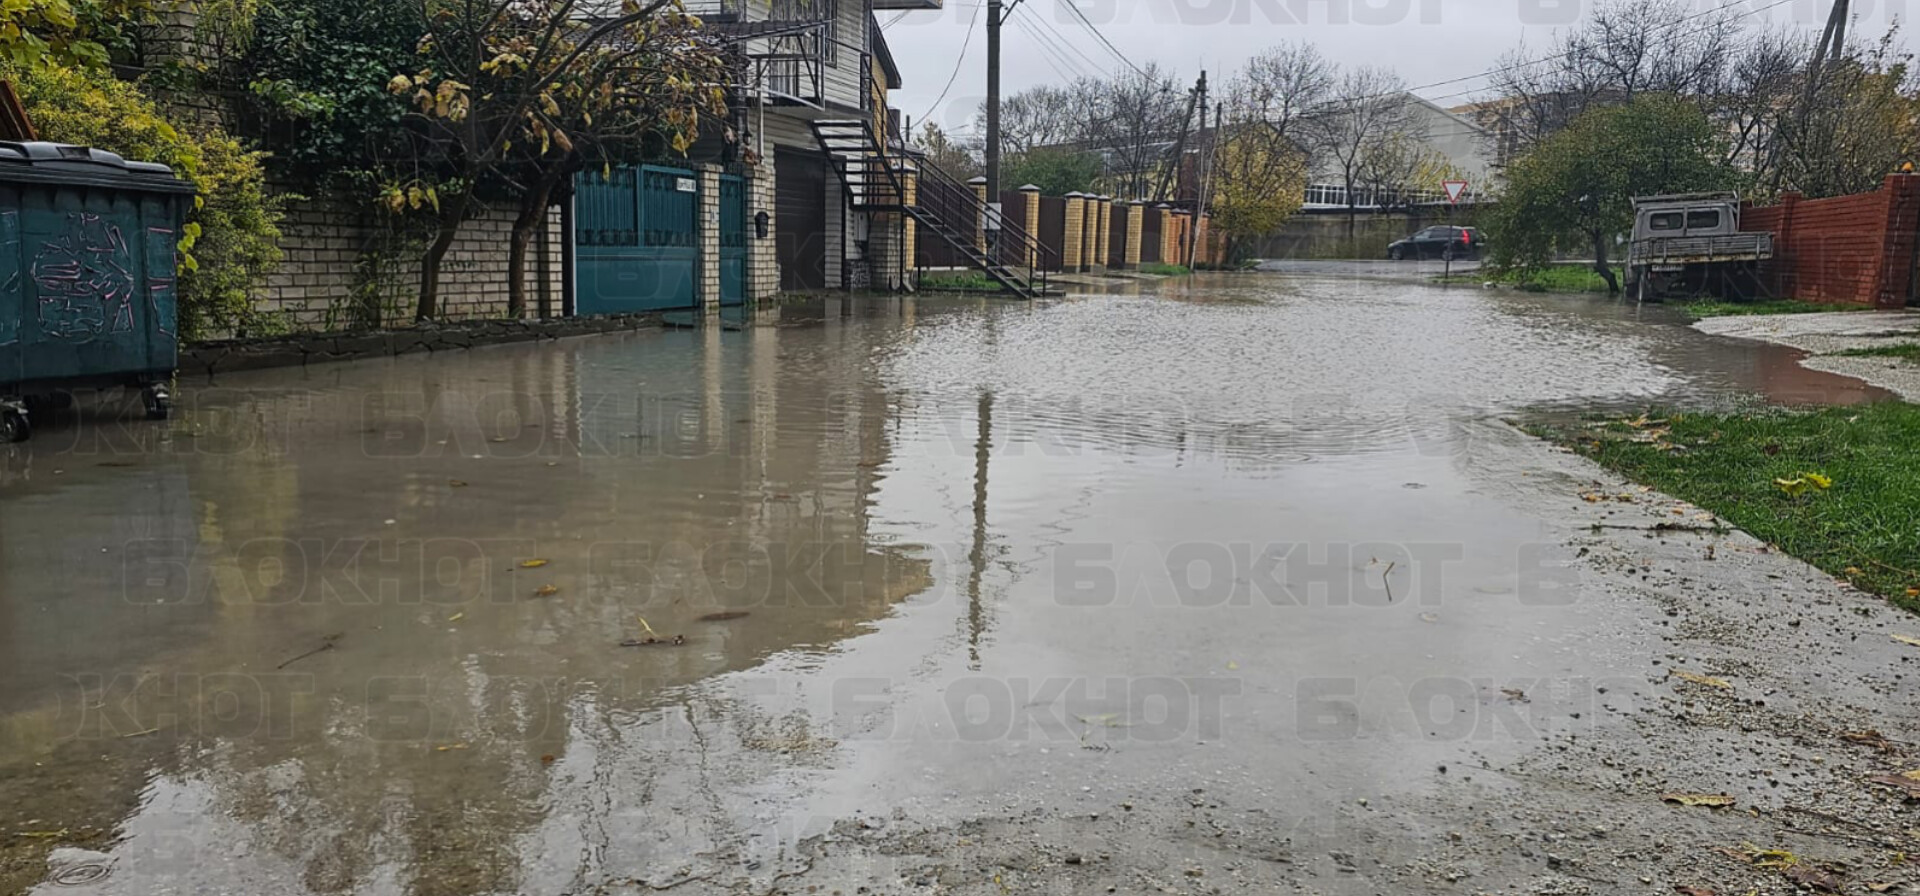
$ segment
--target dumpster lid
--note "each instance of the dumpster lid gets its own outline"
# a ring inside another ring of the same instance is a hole
[[[28,142],[0,141],[0,180],[24,181],[57,184],[74,184],[147,191],[193,193],[192,185],[175,177],[167,165],[148,162],[129,161],[109,151],[79,146],[40,141]]]

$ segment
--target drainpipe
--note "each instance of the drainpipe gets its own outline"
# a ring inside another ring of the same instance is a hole
[[[576,316],[577,305],[575,215],[576,192],[569,187],[566,199],[561,205],[561,226],[563,234],[561,258],[562,293],[562,316],[570,318]]]

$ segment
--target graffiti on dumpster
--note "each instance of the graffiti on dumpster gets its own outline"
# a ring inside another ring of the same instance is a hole
[[[148,229],[146,241],[148,284],[148,295],[155,328],[162,334],[174,336],[177,324],[177,301],[174,276],[177,241],[174,231],[166,228],[153,227]]]
[[[0,300],[4,300],[4,306],[0,306],[0,346],[15,345],[19,340],[20,316],[18,312],[23,283],[20,268],[20,238],[19,215],[16,211],[0,212],[0,276]]]
[[[134,302],[136,291],[129,248],[119,227],[93,214],[70,213],[68,233],[44,240],[32,263],[31,275],[39,291],[38,319],[42,337],[48,340],[88,342],[104,334],[130,333],[135,329]]]

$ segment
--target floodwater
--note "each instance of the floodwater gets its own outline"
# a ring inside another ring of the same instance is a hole
[[[1222,790],[1271,803],[1274,816],[1310,828],[1318,805],[1414,785],[1403,768],[1513,750],[1530,717],[1499,699],[1501,683],[1575,674],[1601,679],[1644,664],[1643,647],[1555,576],[1568,549],[1494,485],[1514,472],[1477,462],[1480,440],[1524,440],[1497,421],[1513,413],[1736,400],[1854,402],[1882,397],[1856,382],[1799,368],[1791,351],[1699,335],[1661,309],[1569,298],[1319,277],[1238,276],[1028,305],[976,300],[823,299],[762,310],[743,327],[675,330],[232,376],[183,388],[176,420],[157,426],[96,411],[48,422],[0,465],[0,839],[0,891],[46,893],[559,893],[708,881],[760,888],[807,880],[807,842],[850,819],[933,825]],[[1435,696],[1459,703],[1459,718],[1422,714]]]

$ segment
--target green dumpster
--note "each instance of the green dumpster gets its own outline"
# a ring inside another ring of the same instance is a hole
[[[169,411],[168,383],[178,360],[176,261],[181,227],[194,189],[163,165],[128,161],[103,150],[49,143],[0,141],[0,441],[24,441],[30,434],[26,399],[76,389],[126,386],[143,389],[148,417],[163,419]]]

